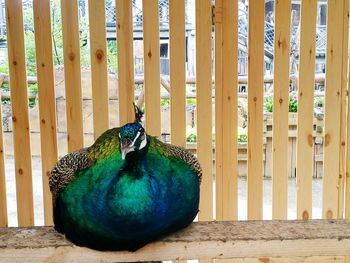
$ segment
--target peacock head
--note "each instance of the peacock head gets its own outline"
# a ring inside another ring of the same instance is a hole
[[[135,120],[133,123],[129,123],[121,127],[119,134],[120,145],[121,155],[124,160],[128,154],[129,155],[132,153],[137,153],[144,149],[147,145],[147,138],[145,130],[141,124],[141,120],[144,113],[134,104],[135,114]]]

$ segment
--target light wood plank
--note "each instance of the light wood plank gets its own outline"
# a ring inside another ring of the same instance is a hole
[[[344,263],[344,257],[338,256],[329,256],[327,257],[313,256],[311,257],[301,257],[281,258],[273,258],[263,257],[254,259],[250,258],[239,259],[235,259],[234,263]]]
[[[144,74],[145,82],[144,80],[145,100],[146,128],[148,134],[160,137],[161,129],[161,120],[160,97],[160,58],[159,17],[158,0],[143,0],[143,9],[144,51]]]
[[[237,2],[229,0],[217,0],[215,6],[215,77],[216,89],[215,93],[216,103],[216,119],[215,119],[216,133],[216,220],[230,220],[237,219],[238,209],[237,172],[237,84],[238,34],[238,10]]]
[[[51,26],[51,17],[50,0],[34,0],[33,3],[35,32],[36,54],[37,68],[38,88],[40,123],[41,153],[42,168],[44,209],[44,219],[45,225],[53,225],[52,210],[52,199],[50,190],[48,177],[52,168],[57,161],[58,155],[56,120],[56,105],[54,85],[53,56],[52,58],[52,34],[50,24]]]
[[[345,190],[346,170],[346,137],[347,133],[346,126],[346,121],[347,89],[347,78],[348,62],[347,64],[348,56],[348,49],[349,25],[349,0],[344,0],[343,17],[343,42],[342,49],[343,47],[342,66],[342,72],[341,95],[341,107],[340,140],[340,151],[339,174],[339,194],[338,201],[339,199],[338,212],[339,217],[343,218],[345,208],[344,205]]]
[[[264,42],[264,25],[265,17],[264,13],[265,5],[265,0],[250,1],[249,10],[248,55],[249,58],[248,63],[248,201],[248,219],[262,219],[262,214],[263,186],[262,182],[263,176],[263,102],[264,94],[263,90],[264,84],[264,49],[261,48]]]
[[[79,29],[78,16],[78,6],[77,1],[65,0],[61,0],[62,23],[62,27],[64,50],[64,67],[66,99],[67,128],[68,138],[68,151],[71,152],[83,147],[83,129],[82,106],[81,76],[80,59]]]
[[[297,177],[297,219],[312,219],[312,186],[313,164],[313,147],[314,143],[313,138],[313,116],[314,94],[315,50],[316,30],[317,0],[309,0],[307,1],[302,1],[301,11],[300,46],[299,79],[298,85],[299,89],[298,94],[298,110],[297,153],[296,175]]]
[[[19,226],[30,226],[34,224],[33,201],[32,176],[31,154],[30,137],[29,131],[30,131],[29,123],[28,108],[27,83],[26,76],[25,51],[24,42],[22,0],[5,0],[6,7],[7,29],[8,53],[10,76],[11,100],[12,108],[13,132],[14,153],[15,159],[16,185],[17,204],[18,222]]]
[[[203,222],[193,223],[190,227],[150,244],[135,252],[120,251],[116,252],[103,252],[73,245],[66,239],[51,228],[47,227],[27,228],[0,228],[0,262],[16,262],[25,259],[25,262],[100,262],[132,262],[143,261],[214,258],[218,259],[239,258],[256,258],[265,259],[269,257],[294,257],[327,256],[334,256],[336,260],[340,255],[350,255],[350,221],[338,220],[329,221],[325,220],[293,221],[275,221],[238,221],[216,222]],[[286,260],[285,262],[294,262]]]
[[[2,122],[0,122],[0,227],[7,227],[8,222],[7,215],[7,208],[6,187],[5,166],[4,157],[5,159],[5,153],[3,141],[3,133]],[[0,120],[2,120],[2,105],[0,105]],[[2,79],[0,77],[0,88],[2,84]]]
[[[286,0],[284,1],[275,1],[275,18],[274,51],[274,78],[273,129],[272,174],[272,219],[287,219],[288,203],[288,146],[288,135],[289,89],[290,43],[290,34],[291,0]]]
[[[212,70],[211,66],[212,60],[211,51],[212,53],[211,43],[212,39],[211,30],[212,23],[211,14],[211,0],[196,0],[196,79],[197,83],[196,87],[197,95],[197,152],[198,158],[203,170],[203,174],[201,186],[200,206],[199,219],[202,220],[213,220],[213,184],[212,161],[212,106],[212,87],[211,82]]]
[[[170,89],[171,105],[171,142],[176,145],[186,147],[186,72],[185,63],[186,57],[185,21],[185,0],[169,0],[169,7],[170,31],[170,83],[171,91]]]
[[[340,138],[340,124],[341,102],[342,67],[343,45],[343,12],[344,0],[337,1],[329,1],[327,8],[327,42],[326,65],[326,80],[325,103],[325,127],[324,152],[323,205],[323,217],[329,219],[338,217],[339,193],[339,172],[340,150],[339,144]]]
[[[134,66],[133,43],[133,35],[132,0],[124,0],[122,1],[116,1],[117,21],[117,35],[118,57],[118,78],[119,100],[119,113],[120,125],[123,125],[129,122],[133,122],[135,118],[133,105],[134,99]]]
[[[94,136],[95,140],[106,130],[109,128],[109,114],[108,89],[107,66],[106,30],[105,5],[105,0],[89,0],[88,7],[89,5],[89,17],[90,39],[91,66],[93,109]]]

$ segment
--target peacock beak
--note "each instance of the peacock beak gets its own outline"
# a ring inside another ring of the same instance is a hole
[[[122,159],[124,160],[126,156],[129,152],[131,152],[135,150],[135,148],[133,144],[130,140],[122,140],[121,143],[121,151]]]

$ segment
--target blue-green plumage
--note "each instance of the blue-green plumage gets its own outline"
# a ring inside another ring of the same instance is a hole
[[[87,152],[89,164],[75,171],[73,176],[65,186],[58,190],[57,197],[54,203],[55,226],[76,244],[103,250],[119,250],[123,249],[134,250],[155,239],[189,225],[195,217],[198,211],[199,197],[200,169],[198,163],[194,157],[180,148],[163,144],[154,137],[147,136],[139,123],[133,123],[109,133],[105,139],[99,139]],[[123,150],[125,155],[123,160]]]

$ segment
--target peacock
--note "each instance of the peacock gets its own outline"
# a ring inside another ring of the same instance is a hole
[[[59,160],[51,171],[49,181],[53,202],[53,214],[55,229],[64,235],[76,245],[83,246],[99,250],[125,250],[134,251],[148,243],[190,225],[198,213],[200,186],[202,171],[199,163],[195,156],[183,148],[161,142],[155,137],[148,135],[142,125],[141,121],[143,113],[135,104],[135,121],[120,127],[107,130],[98,138],[92,146],[70,153]]]

